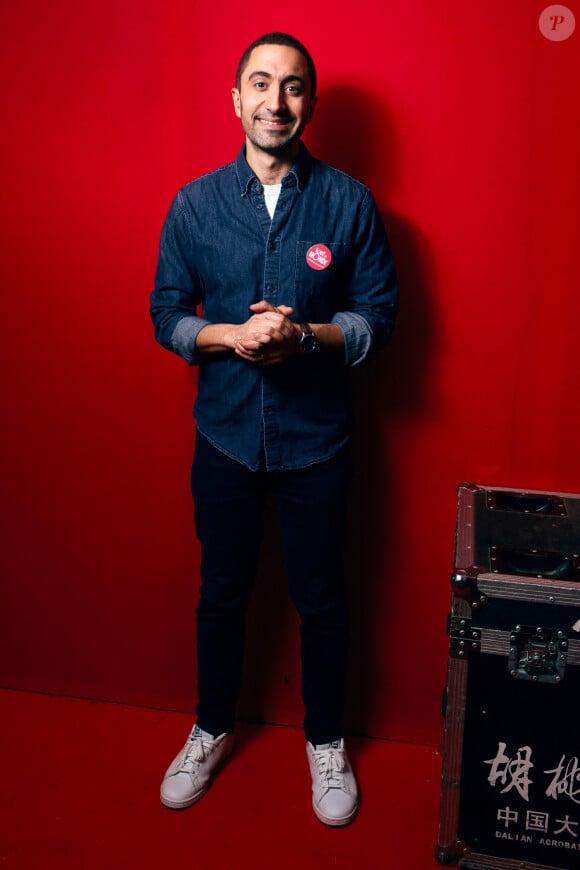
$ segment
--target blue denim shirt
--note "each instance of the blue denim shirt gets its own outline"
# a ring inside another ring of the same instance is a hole
[[[302,143],[297,161],[284,180],[272,221],[267,210],[262,185],[247,163],[243,146],[235,161],[193,181],[179,191],[171,207],[163,229],[151,311],[157,341],[200,369],[195,414],[197,429],[215,446],[252,470],[302,468],[330,458],[348,441],[352,426],[348,379],[348,367],[356,366],[389,340],[397,308],[397,289],[393,262],[381,219],[369,189],[351,177],[313,158]],[[338,324],[344,335],[344,351],[296,355],[277,365],[260,367],[231,353],[204,355],[196,353],[196,336],[207,323],[243,323],[251,314],[249,306],[262,299],[294,308],[293,321]],[[306,259],[310,248],[323,244],[330,252],[325,268],[313,268]]]

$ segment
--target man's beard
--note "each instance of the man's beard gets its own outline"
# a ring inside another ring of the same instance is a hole
[[[265,130],[257,130],[253,121],[249,126],[243,125],[245,133],[254,146],[265,153],[275,156],[285,153],[290,148],[299,140],[303,130],[303,126],[296,129],[282,137],[279,141]],[[296,120],[291,116],[274,116],[283,120],[287,120],[291,121]]]

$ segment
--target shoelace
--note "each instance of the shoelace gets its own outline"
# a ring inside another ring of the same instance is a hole
[[[202,737],[194,736],[187,750],[180,769],[189,773],[193,772],[196,767],[206,759],[206,749],[210,748],[209,744],[204,744]]]
[[[335,749],[317,751],[316,756],[320,778],[324,783],[327,788],[342,788],[343,784],[342,775],[345,768],[345,761],[343,753]]]

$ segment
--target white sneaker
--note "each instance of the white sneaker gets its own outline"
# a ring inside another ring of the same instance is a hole
[[[215,737],[202,731],[196,723],[185,745],[166,771],[161,787],[160,797],[163,804],[169,808],[182,809],[191,806],[205,794],[209,786],[212,775],[219,764],[231,753],[233,745],[233,735],[225,733]]]
[[[306,745],[307,753],[312,779],[313,796],[312,801],[314,811],[320,821],[331,826],[341,826],[350,823],[356,815],[358,808],[358,790],[356,780],[344,747],[344,740],[340,739],[329,744],[321,744],[314,746],[308,741]]]

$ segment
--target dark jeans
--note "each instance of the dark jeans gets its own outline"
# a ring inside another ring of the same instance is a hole
[[[232,732],[241,679],[246,613],[257,569],[266,497],[271,492],[275,496],[290,595],[301,619],[302,696],[305,708],[304,726],[306,739],[314,743],[326,743],[341,737],[347,648],[347,617],[344,585],[343,554],[347,500],[351,474],[350,454],[347,447],[331,460],[295,471],[254,472],[220,452],[198,433],[191,480],[197,533],[202,548],[200,601],[197,611],[198,676],[198,722],[201,728],[213,734]]]

